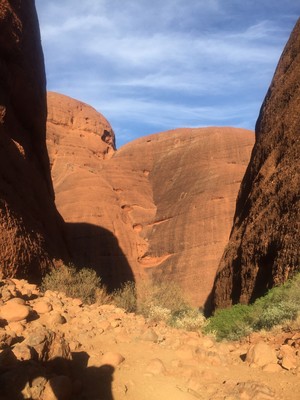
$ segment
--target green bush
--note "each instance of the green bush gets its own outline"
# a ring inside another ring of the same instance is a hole
[[[299,308],[297,305],[290,302],[280,302],[280,303],[268,305],[265,309],[263,309],[261,313],[254,322],[254,326],[255,330],[265,329],[268,330],[284,321],[290,320],[294,320],[297,316]]]
[[[80,298],[84,303],[91,304],[101,297],[102,301],[107,295],[105,287],[101,284],[101,280],[94,270],[85,268],[78,270],[73,266],[60,265],[60,267],[54,268],[43,278],[41,287],[43,291],[49,290],[54,291],[63,292],[66,296],[74,298]]]
[[[277,325],[296,319],[300,310],[300,274],[296,274],[293,279],[289,280],[282,286],[272,288],[266,295],[258,299],[251,305],[235,305],[230,308],[221,310],[217,310],[215,314],[209,319],[205,331],[208,332],[214,332],[219,340],[224,339],[235,340],[247,335],[252,331],[257,331],[263,329],[268,330]]]
[[[232,308],[217,310],[213,317],[209,318],[208,323],[204,330],[206,333],[213,332],[218,340],[226,339],[231,340],[237,340],[251,332],[251,327],[249,323],[251,319],[252,307],[244,305],[238,304],[231,307]]]

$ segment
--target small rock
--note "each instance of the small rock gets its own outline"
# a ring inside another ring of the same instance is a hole
[[[21,336],[25,329],[25,325],[23,323],[19,322],[11,322],[7,325],[7,329],[10,331],[14,332],[17,336]]]
[[[0,329],[0,350],[5,348],[11,345],[13,339],[12,336],[7,333],[4,329]]]
[[[52,311],[52,307],[51,303],[50,303],[46,301],[38,301],[32,305],[34,311],[35,311],[39,314],[45,314],[51,311]]]
[[[288,355],[284,356],[283,357],[281,363],[282,368],[286,369],[287,370],[296,369],[298,365],[297,360],[298,359],[294,356]]]
[[[19,297],[15,297],[13,298],[12,298],[5,303],[8,304],[17,304],[24,305],[26,304],[25,300]]]
[[[11,292],[10,292],[6,286],[4,286],[1,291],[0,294],[1,298],[3,302],[6,302],[12,298],[13,298],[13,296]]]
[[[145,341],[149,341],[152,342],[157,343],[158,339],[158,335],[156,333],[153,329],[149,328],[142,334],[140,338]]]
[[[276,353],[274,349],[264,342],[258,342],[250,347],[246,355],[246,361],[250,364],[254,364],[258,366],[262,367],[268,364],[276,364],[277,362],[277,358]]]
[[[289,370],[294,369],[296,369],[298,365],[298,361],[293,349],[288,345],[282,345],[280,348],[280,352],[279,352],[281,360],[281,364],[282,368]]]
[[[19,343],[15,345],[12,350],[18,361],[26,361],[30,360],[34,358],[33,349],[29,346],[23,343]]]
[[[262,368],[264,370],[262,371],[276,373],[282,371],[282,369],[279,364],[271,363],[266,365]]]
[[[48,320],[50,326],[51,325],[61,325],[66,323],[67,322],[64,316],[62,316],[59,312],[55,312],[53,313],[52,313]]]
[[[110,352],[106,352],[101,358],[101,365],[110,365],[114,367],[115,367],[121,364],[125,359],[120,353]]]
[[[163,362],[160,359],[156,358],[150,361],[146,368],[146,372],[154,375],[158,375],[162,374],[166,372],[166,369]]]
[[[41,396],[45,388],[47,381],[47,379],[46,378],[42,376],[37,376],[39,377],[34,378],[31,383],[30,392],[32,399],[41,399]]]
[[[3,306],[2,306],[0,310],[1,316],[4,319],[8,322],[17,322],[23,320],[25,320],[28,316],[30,311],[29,307],[26,306],[21,304],[15,303],[11,303]]]
[[[63,371],[67,368],[68,360],[72,360],[71,352],[68,344],[62,334],[58,332],[54,332],[43,327],[38,327],[34,329],[24,341],[23,343],[33,348],[37,354],[38,360],[43,362],[52,360],[52,364],[54,367],[56,363],[58,368]]]

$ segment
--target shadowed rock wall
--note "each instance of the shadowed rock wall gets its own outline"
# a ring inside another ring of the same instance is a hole
[[[36,14],[34,1],[1,0],[0,5],[0,239],[0,258],[1,274],[8,276],[16,275],[20,277],[37,278],[52,264],[52,257],[60,257],[64,252],[64,247],[61,229],[61,220],[54,204],[54,194],[50,176],[49,161],[46,146],[46,117],[47,113],[44,63],[40,40],[39,28]]]
[[[299,270],[300,260],[299,229],[300,213],[300,141],[299,137],[300,129],[300,20],[298,20],[280,59],[271,84],[261,108],[256,127],[256,141],[248,168],[242,182],[238,198],[233,227],[230,239],[220,264],[214,288],[214,307],[225,307],[237,302],[248,303],[264,293],[270,288],[285,281],[294,271]]]

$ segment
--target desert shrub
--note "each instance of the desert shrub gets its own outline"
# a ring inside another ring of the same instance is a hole
[[[183,295],[181,288],[174,282],[143,282],[138,289],[138,297],[137,308],[138,312],[155,322],[163,321],[169,325],[180,329],[191,330],[200,330],[205,325],[206,321],[204,316],[198,309],[191,307]]]
[[[43,278],[41,287],[43,291],[49,290],[61,292],[65,293],[66,296],[74,298],[80,298],[84,303],[91,304],[95,302],[101,293],[102,300],[105,297],[106,291],[105,287],[101,284],[101,280],[94,270],[85,268],[78,270],[73,266],[61,265],[60,267],[54,268]]]
[[[137,308],[137,302],[136,287],[134,282],[129,281],[125,283],[124,283],[121,288],[115,290],[112,294],[112,300],[115,305],[124,309],[129,312],[136,312]]]
[[[247,335],[252,331],[257,331],[262,329],[269,330],[275,326],[286,322],[295,320],[298,317],[300,309],[300,275],[299,273],[284,284],[280,286],[272,288],[266,295],[258,299],[252,305],[235,305],[230,308],[216,311],[214,315],[209,319],[208,324],[205,329],[206,332],[215,332],[217,339],[224,339],[235,340]]]
[[[168,323],[169,323],[172,317],[172,314],[170,309],[160,306],[152,304],[151,303],[148,309],[147,307],[147,312],[143,314],[152,320],[152,321],[157,322],[162,321]]]
[[[269,291],[266,295],[257,300],[254,304],[256,311],[256,316],[253,320],[253,325],[256,330],[263,329],[270,329],[274,326],[282,323],[285,321],[296,319],[300,308],[300,274],[297,274],[293,279],[289,280],[284,284],[278,287],[275,287]]]
[[[169,310],[170,314],[174,314],[186,310],[188,307],[187,301],[184,298],[182,292],[180,288],[176,283],[172,282],[155,282],[145,281],[140,283],[137,289],[137,312],[147,317],[151,317],[155,311],[157,307],[162,309]]]
[[[276,304],[271,304],[264,308],[259,316],[255,319],[254,324],[254,329],[257,330],[264,329],[268,330],[275,326],[284,322],[288,320],[292,320],[296,318],[298,313],[299,307],[295,304],[291,302],[281,302]]]
[[[203,314],[199,310],[195,308],[190,307],[180,313],[175,313],[172,317],[170,324],[171,325],[179,329],[182,329],[190,331],[197,331],[202,330],[205,326],[207,322],[205,321],[207,321]]]
[[[152,321],[157,322],[162,321],[174,327],[189,330],[199,330],[205,323],[205,317],[198,310],[191,307],[184,298],[181,290],[177,284],[173,282],[160,282],[142,281],[137,286],[132,282],[127,282],[119,289],[114,291],[112,295],[113,301],[117,306],[123,308],[129,312],[135,312],[144,316]]]
[[[208,323],[204,330],[207,333],[213,332],[216,336],[217,340],[227,339],[230,340],[237,340],[242,337],[250,333],[251,329],[249,322],[251,319],[251,315],[252,311],[251,306],[237,304],[230,308],[217,310],[213,317],[209,318]]]

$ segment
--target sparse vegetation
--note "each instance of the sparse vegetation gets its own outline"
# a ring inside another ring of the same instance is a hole
[[[130,282],[126,283],[121,289],[117,290],[113,293],[113,300],[116,305],[123,308],[129,312],[135,312],[155,322],[163,321],[169,325],[179,328],[189,330],[200,330],[204,325],[206,320],[202,313],[198,310],[190,306],[184,298],[180,288],[175,282],[154,282],[144,281],[136,287],[134,283]]]
[[[236,340],[254,331],[258,331],[263,329],[268,330],[279,324],[283,324],[296,319],[300,310],[300,272],[294,278],[288,281],[283,285],[272,289],[264,296],[258,299],[252,305],[241,305],[239,304],[227,309],[219,310],[210,318],[208,324],[205,328],[205,332],[214,332],[219,340],[223,339]]]
[[[44,291],[49,290],[61,292],[65,293],[67,297],[80,298],[84,303],[91,304],[97,301],[107,302],[109,297],[104,286],[101,283],[101,279],[94,270],[86,268],[78,270],[73,266],[60,265],[60,267],[54,268],[43,278],[42,285],[42,290]]]
[[[119,307],[123,308],[128,312],[134,312],[156,322],[162,321],[171,326],[181,329],[197,331],[201,330],[205,333],[214,333],[217,339],[238,340],[254,331],[269,330],[278,324],[283,324],[297,319],[300,309],[300,273],[283,285],[272,289],[264,296],[260,298],[250,305],[237,304],[230,308],[216,311],[214,315],[207,320],[199,310],[190,306],[184,298],[181,290],[175,282],[153,282],[145,281],[136,286],[134,282],[127,282],[119,289],[108,295],[105,287],[94,270],[85,268],[78,270],[73,266],[62,265],[52,270],[44,278],[42,284],[42,290],[49,290],[63,292],[70,297],[81,298],[84,303],[90,304],[97,302],[101,304],[112,303]]]
[[[113,301],[117,307],[123,308],[124,309],[128,312],[136,312],[137,306],[137,302],[136,287],[134,282],[129,281],[125,283],[124,283],[120,289],[117,289],[113,292],[112,297]]]

